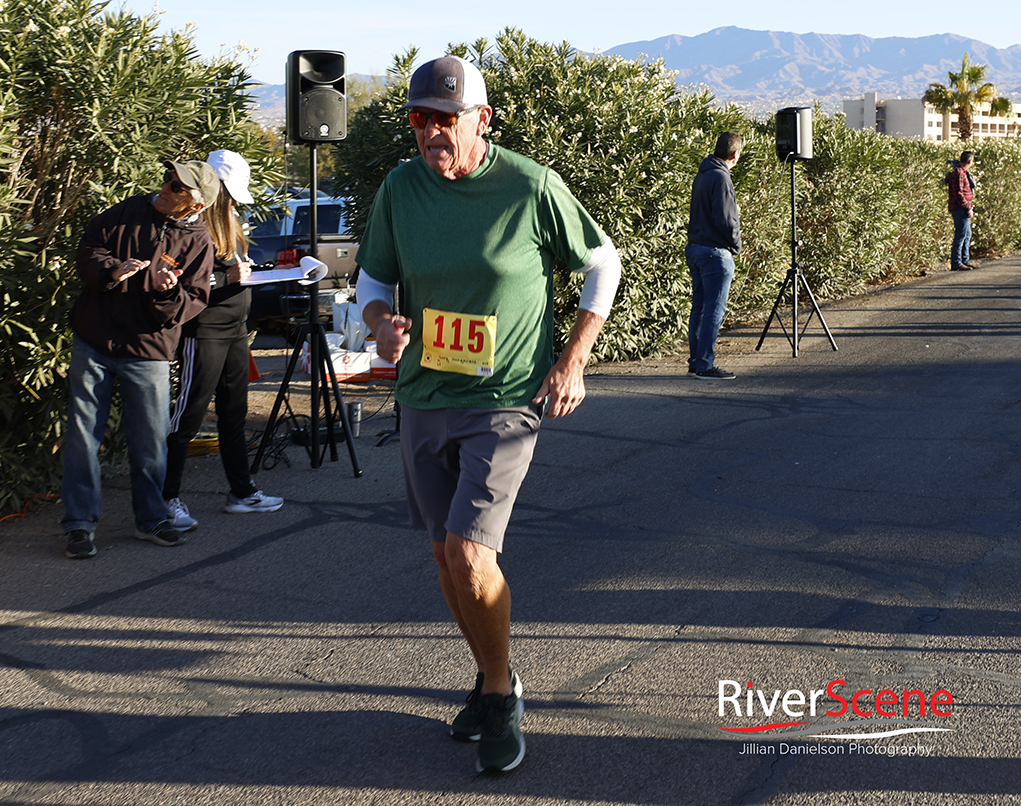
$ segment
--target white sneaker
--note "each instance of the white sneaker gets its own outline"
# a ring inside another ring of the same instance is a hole
[[[251,495],[241,500],[232,494],[228,494],[224,511],[232,514],[254,512],[272,512],[281,508],[284,502],[284,498],[265,495],[262,491],[257,491]]]
[[[168,510],[168,519],[173,528],[179,531],[185,532],[193,530],[198,526],[198,521],[191,517],[187,505],[179,498],[174,498],[167,502]]]

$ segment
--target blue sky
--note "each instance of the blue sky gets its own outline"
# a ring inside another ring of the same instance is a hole
[[[383,74],[395,55],[417,44],[424,60],[442,54],[447,42],[492,38],[506,26],[517,26],[528,36],[547,42],[567,41],[582,50],[605,50],[617,45],[675,34],[692,36],[726,25],[762,30],[913,37],[949,33],[975,38],[1001,49],[1021,43],[1021,15],[1015,3],[993,0],[975,6],[974,15],[958,0],[932,0],[924,3],[865,0],[839,4],[826,0],[768,3],[758,0],[727,0],[723,3],[596,0],[519,0],[470,4],[410,2],[406,0],[314,3],[274,0],[158,0],[162,27],[169,30],[195,23],[195,41],[203,55],[211,56],[242,41],[255,50],[252,76],[269,83],[283,83],[286,55],[293,50],[323,49],[344,51],[349,73]],[[152,0],[124,0],[123,5],[142,15],[153,10]]]

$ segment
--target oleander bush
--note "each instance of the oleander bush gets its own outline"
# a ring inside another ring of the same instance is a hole
[[[61,469],[60,445],[65,422],[70,336],[66,316],[80,288],[72,258],[88,218],[126,197],[158,188],[163,160],[203,158],[211,149],[228,148],[247,155],[258,182],[277,179],[259,128],[250,120],[246,68],[232,55],[206,61],[197,58],[190,31],[160,35],[155,15],[139,16],[87,0],[3,0],[0,4],[0,288],[3,294],[0,334],[0,511],[17,508],[32,495],[56,489]],[[105,446],[116,454],[119,417],[114,410]]]
[[[494,115],[490,140],[555,169],[616,244],[626,270],[618,294],[618,307],[597,344],[596,357],[620,359],[678,348],[685,334],[690,300],[690,279],[684,266],[684,237],[688,202],[685,189],[704,155],[712,150],[718,131],[742,126],[742,116],[734,106],[718,110],[706,88],[678,92],[672,73],[659,61],[640,62],[614,57],[587,57],[566,44],[552,45],[538,42],[513,29],[506,29],[491,46],[486,40],[451,46],[450,53],[473,60],[483,70]],[[417,52],[395,58],[388,93],[352,118],[347,142],[337,147],[341,172],[336,181],[341,193],[354,198],[354,230],[361,232],[370,203],[387,172],[401,160],[417,156],[414,134],[401,110]],[[582,281],[576,276],[559,272],[556,281],[557,338],[564,340],[573,323]]]
[[[236,56],[198,60],[188,31],[158,36],[154,16],[137,16],[88,0],[0,0],[0,283],[4,296],[0,325],[0,511],[13,509],[34,493],[53,490],[58,480],[70,340],[65,317],[79,287],[73,269],[74,248],[88,218],[122,198],[154,187],[164,158],[200,158],[213,148],[231,148],[249,157],[257,183],[272,185],[279,179],[268,141],[250,120],[245,87],[250,78]],[[613,312],[595,350],[599,359],[636,359],[683,349],[690,303],[690,280],[683,260],[691,182],[720,131],[737,130],[745,136],[745,149],[733,176],[741,210],[744,247],[730,295],[729,322],[763,320],[791,264],[790,167],[776,160],[773,122],[750,119],[733,106],[719,106],[705,87],[679,88],[661,62],[584,55],[566,43],[546,45],[508,28],[494,39],[450,45],[449,51],[477,62],[486,78],[494,114],[491,139],[555,169],[613,240],[622,256],[624,273]],[[952,231],[943,176],[964,145],[912,141],[844,129],[842,116],[827,117],[815,111],[814,159],[794,166],[800,264],[818,299],[832,299],[946,266]],[[329,146],[337,191],[351,198],[352,230],[361,233],[378,186],[399,160],[417,157],[414,133],[400,109],[419,53],[413,49],[395,58],[385,89],[352,116],[345,142]],[[1021,140],[1011,139],[976,144],[977,193],[973,253],[1003,256],[1021,247]],[[556,276],[557,337],[563,341],[573,322],[581,281],[562,272]],[[107,445],[117,446],[115,412]]]
[[[661,61],[633,62],[610,56],[586,56],[566,44],[542,44],[508,28],[494,40],[450,45],[448,52],[473,60],[484,73],[494,114],[490,139],[555,169],[617,245],[625,270],[613,312],[596,347],[597,359],[634,359],[680,349],[690,307],[690,280],[683,260],[691,182],[703,157],[711,153],[718,133],[731,128],[745,135],[745,149],[733,176],[741,210],[744,246],[731,292],[729,322],[757,320],[766,316],[791,265],[790,166],[777,161],[773,122],[750,119],[733,106],[719,107],[705,87],[678,88]],[[952,230],[943,182],[948,159],[959,155],[962,145],[903,140],[845,127],[842,116],[826,116],[815,112],[814,158],[794,166],[800,265],[817,299],[832,299],[861,292],[871,284],[917,275],[945,266]],[[353,200],[355,233],[361,233],[373,198],[386,173],[402,160],[417,157],[414,135],[400,107],[419,54],[414,49],[395,58],[386,93],[351,118],[348,141],[337,145],[338,189]],[[1004,254],[1021,246],[1021,167],[1016,140],[984,144],[977,148],[979,191],[973,250],[978,254]],[[577,277],[558,276],[556,287],[557,335],[563,340],[571,326],[581,283]]]
[[[972,171],[978,184],[976,192],[972,252],[991,257],[1009,254],[1021,247],[1021,139],[1015,137],[1007,140],[981,141],[973,146],[976,161]],[[961,149],[959,144],[953,144],[952,157],[958,157]]]
[[[962,149],[959,145],[945,146],[930,142],[869,135],[881,140],[897,157],[891,179],[897,179],[895,213],[897,220],[896,239],[893,245],[889,267],[882,280],[894,280],[898,277],[916,276],[926,271],[949,265],[949,256],[953,227],[947,208],[947,189],[942,180],[950,166],[947,161],[952,150],[958,157]]]
[[[738,129],[744,137],[742,156],[732,173],[742,221],[742,251],[736,260],[736,271],[729,298],[728,321],[740,321],[754,318],[762,310],[769,311],[791,264],[790,207],[791,184],[789,166],[782,165],[776,158],[775,137],[772,128],[746,120]],[[802,166],[796,166],[797,204],[802,204],[805,185]],[[679,190],[685,204],[690,200],[692,173]],[[707,155],[713,146],[709,144],[706,151]]]
[[[871,132],[846,129],[842,121],[815,115],[813,159],[804,163],[804,195],[800,210],[803,221],[799,221],[798,236],[805,242],[799,256],[808,282],[816,295],[823,298],[836,298],[860,292],[888,272],[899,225],[896,207],[900,181],[890,182],[897,174],[897,160],[883,139]]]

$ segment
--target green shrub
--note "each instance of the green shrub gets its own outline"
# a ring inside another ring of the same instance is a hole
[[[893,174],[900,179],[897,195],[897,238],[893,247],[891,268],[882,279],[891,279],[897,276],[916,276],[947,265],[953,230],[953,225],[947,210],[947,188],[942,182],[949,166],[946,162],[949,147],[916,139],[884,138],[898,159]]]
[[[982,256],[996,257],[1008,254],[1021,247],[1021,140],[1015,137],[1006,140],[982,141],[972,146],[975,153],[975,165],[972,170],[978,183],[975,198],[975,216],[973,220],[973,251]],[[957,148],[954,157],[959,157],[959,143]]]
[[[897,197],[902,186],[896,171],[897,161],[886,140],[872,132],[844,128],[843,120],[815,115],[813,159],[804,163],[804,194],[800,204],[799,237],[806,243],[800,255],[806,277],[815,294],[824,298],[835,298],[861,292],[867,285],[889,272],[892,266],[892,252],[898,229]]]
[[[4,296],[0,329],[0,510],[15,507],[31,494],[52,489],[58,478],[69,342],[65,315],[78,289],[71,262],[77,240],[88,218],[121,198],[153,188],[165,158],[200,158],[213,148],[232,148],[252,161],[256,183],[275,184],[278,178],[267,140],[248,119],[245,70],[232,59],[196,60],[189,32],[157,36],[155,19],[111,11],[88,0],[8,0],[0,3],[0,283]],[[791,264],[790,168],[776,160],[774,124],[745,118],[734,106],[718,107],[707,88],[678,89],[664,64],[580,54],[566,43],[549,46],[508,28],[494,40],[452,45],[449,51],[480,64],[495,112],[491,140],[554,168],[618,246],[625,269],[613,312],[595,351],[599,359],[632,359],[680,349],[690,306],[690,279],[683,259],[691,182],[720,131],[735,130],[745,135],[744,153],[733,174],[741,215],[744,247],[731,293],[728,322],[764,319]],[[952,232],[943,177],[963,145],[907,140],[845,129],[842,118],[816,112],[813,159],[795,167],[799,262],[817,297],[824,299],[859,293],[868,286],[946,266]],[[418,52],[414,49],[395,59],[386,88],[352,116],[347,140],[332,147],[338,191],[351,198],[352,229],[360,235],[377,188],[399,160],[417,157],[414,134],[401,107]],[[1013,139],[976,143],[975,255],[1002,255],[1021,248],[1021,140]],[[561,271],[556,280],[556,328],[562,341],[573,323],[581,281]],[[115,411],[108,446],[117,444]]]
[[[762,309],[769,310],[791,264],[790,205],[790,169],[777,161],[775,150],[775,136],[771,126],[749,123],[745,129],[744,145],[741,158],[732,175],[740,211],[742,228],[742,251],[736,260],[736,271],[729,298],[727,323],[754,319]],[[797,168],[796,185],[800,192],[804,190],[803,169]]]
[[[51,491],[59,480],[70,342],[66,315],[80,287],[72,263],[78,240],[89,218],[125,197],[154,189],[160,183],[162,160],[203,158],[212,149],[228,148],[247,155],[258,183],[276,181],[276,171],[257,126],[249,120],[246,69],[226,55],[211,61],[197,60],[189,32],[158,35],[155,16],[139,17],[84,0],[7,0],[0,4],[0,286],[3,292],[0,336],[0,511],[17,507],[31,494]],[[119,416],[111,416],[111,434],[115,434]]]
[[[451,47],[450,53],[472,59],[483,71],[494,112],[491,140],[554,169],[616,244],[625,269],[614,312],[596,347],[596,357],[620,359],[678,348],[685,332],[691,285],[682,257],[691,181],[701,159],[712,150],[718,131],[744,123],[736,108],[716,109],[707,90],[678,92],[673,75],[660,61],[644,63],[613,57],[587,57],[565,44],[549,45],[525,37],[521,32],[510,28],[498,36],[492,49],[486,40]],[[354,200],[356,232],[360,232],[370,203],[387,172],[402,158],[417,157],[414,135],[401,111],[416,52],[396,59],[387,94],[352,118],[347,142],[338,147],[340,170],[337,185]],[[571,328],[581,285],[580,278],[558,274],[556,288],[557,336],[562,342]]]

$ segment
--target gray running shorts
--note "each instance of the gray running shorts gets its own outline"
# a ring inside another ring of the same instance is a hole
[[[541,422],[540,410],[534,406],[497,409],[455,409],[419,410],[404,406],[401,410],[401,445],[412,526],[426,527],[432,541],[444,542],[448,531],[501,552],[505,532],[518,491],[529,467]]]

